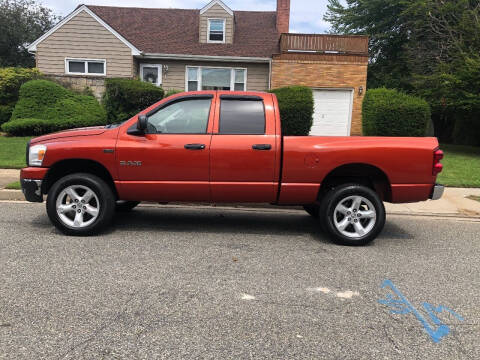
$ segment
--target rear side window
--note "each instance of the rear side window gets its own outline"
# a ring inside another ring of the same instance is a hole
[[[238,100],[226,99],[221,101],[220,111],[219,134],[243,134],[247,135],[254,134],[265,134],[265,113],[263,101],[259,100]]]

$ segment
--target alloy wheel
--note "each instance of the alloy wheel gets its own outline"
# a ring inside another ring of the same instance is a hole
[[[98,218],[100,211],[100,203],[98,197],[93,190],[86,186],[82,185],[71,185],[61,191],[56,200],[56,209],[59,219],[66,225],[73,228],[81,228],[89,226]]]
[[[377,216],[375,208],[370,200],[362,196],[354,195],[356,196],[349,196],[339,201],[334,211],[333,216],[334,224],[337,230],[343,235],[350,238],[361,238],[371,232],[375,225]]]

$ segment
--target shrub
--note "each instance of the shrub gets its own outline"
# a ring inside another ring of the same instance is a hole
[[[164,95],[164,90],[150,83],[131,79],[105,79],[106,90],[103,99],[103,103],[107,113],[107,118],[110,123],[121,122],[128,119],[148,107],[162,99]]]
[[[22,84],[33,79],[39,78],[41,75],[38,69],[22,68],[9,67],[7,68],[0,68],[0,125],[10,119],[13,110],[18,97],[19,90]]]
[[[368,90],[365,96],[362,109],[363,115],[363,134],[369,136],[425,136],[431,116],[430,107],[426,101],[421,98],[405,94],[392,89],[381,88],[377,89]]]
[[[301,86],[292,86],[270,90],[270,92],[276,95],[278,100],[282,126],[282,133],[287,136],[295,136],[308,135],[312,126],[313,108],[314,106],[312,90],[310,88]]]
[[[53,122],[49,120],[38,119],[30,118],[22,119],[12,120],[2,125],[2,130],[12,136],[19,136],[40,135],[52,132],[56,130]]]
[[[0,104],[0,125],[8,121],[11,117],[15,104],[14,102],[12,103],[4,104]]]
[[[184,90],[175,89],[171,89],[166,92],[164,97],[166,98],[170,96],[184,92]]]
[[[45,80],[34,80],[26,83],[21,87],[18,101],[14,110],[10,121],[2,125],[2,130],[11,135],[38,135],[50,132],[71,128],[87,126],[102,125],[107,124],[105,111],[94,97],[75,94],[59,85],[53,82]]]

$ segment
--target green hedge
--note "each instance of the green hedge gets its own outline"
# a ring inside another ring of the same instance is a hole
[[[425,136],[431,116],[430,106],[426,101],[421,98],[405,94],[392,89],[379,88],[377,89],[368,90],[364,98],[362,110],[363,133],[367,136],[411,136],[418,137]]]
[[[312,118],[314,109],[313,94],[311,88],[300,86],[293,86],[291,87],[278,88],[270,91],[272,93],[276,95],[278,100],[282,126],[282,134],[288,136],[300,136],[308,135],[313,122]]]
[[[184,90],[175,89],[171,89],[167,91],[166,92],[164,96],[166,98],[170,96],[184,92]]]
[[[2,130],[13,136],[36,135],[40,135],[52,132],[57,130],[53,121],[40,119],[29,118],[27,119],[22,119],[12,120],[6,123],[2,126]]]
[[[103,125],[107,124],[105,111],[94,97],[90,96],[76,94],[51,81],[43,80],[33,80],[24,84],[20,89],[19,99],[14,110],[10,121],[2,125],[2,130],[11,135],[22,136],[37,135],[70,128],[99,125]]]
[[[164,90],[150,83],[138,80],[126,79],[105,79],[106,90],[103,99],[103,104],[106,110],[109,123],[121,122],[128,119],[148,107],[162,99],[164,95]]]
[[[0,125],[9,120],[18,99],[19,90],[22,84],[30,80],[42,77],[38,69],[9,67],[7,68],[0,68]]]
[[[0,104],[0,125],[6,122],[10,119],[15,106],[15,102],[10,102],[12,103],[4,104]]]

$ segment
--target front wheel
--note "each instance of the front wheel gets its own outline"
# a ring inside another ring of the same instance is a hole
[[[70,235],[91,235],[97,233],[106,227],[110,223],[115,211],[115,198],[111,188],[101,179],[94,175],[86,173],[76,173],[64,177],[58,180],[49,190],[46,204],[48,216],[53,224],[64,233]]]
[[[369,188],[358,184],[345,184],[331,189],[325,197],[323,202],[321,211],[322,215],[321,219],[323,227],[331,236],[334,242],[343,245],[365,245],[375,239],[382,230],[384,226],[386,217],[383,203],[376,192]]]

